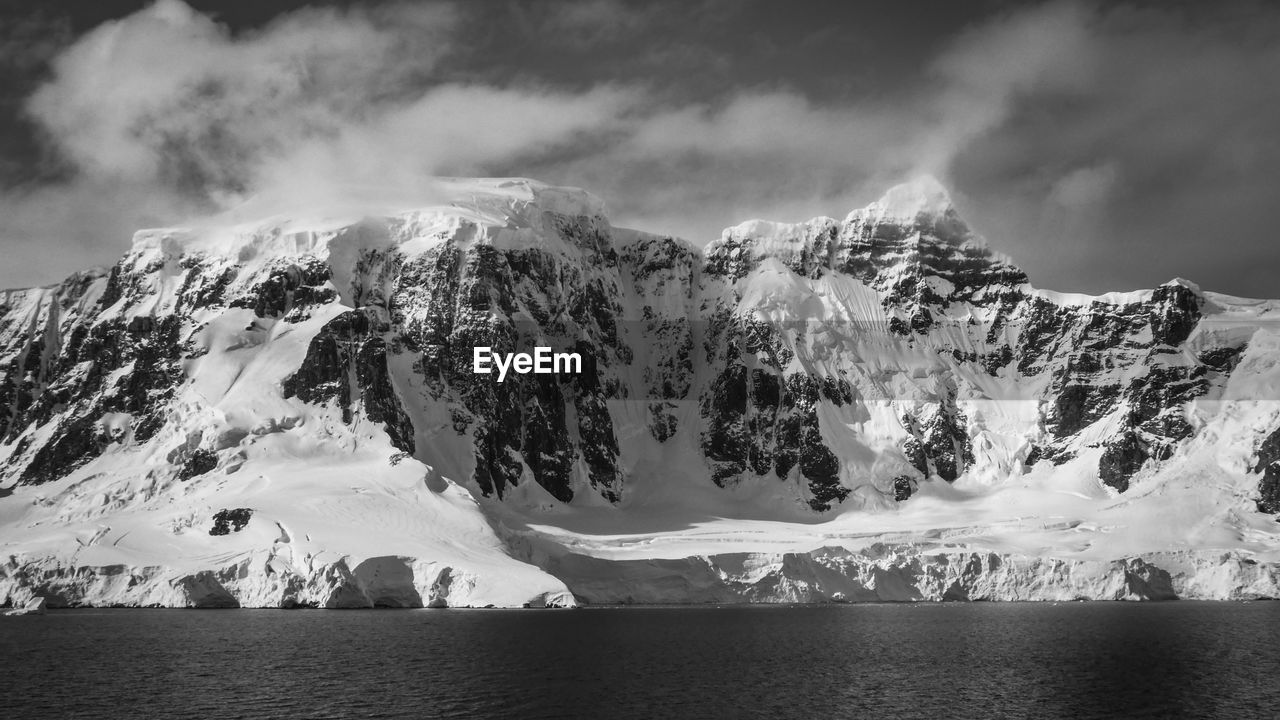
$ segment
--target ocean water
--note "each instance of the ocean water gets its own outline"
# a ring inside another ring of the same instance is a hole
[[[906,718],[1263,718],[1280,716],[1280,603],[944,604],[515,610],[268,611],[264,610],[65,610],[38,617],[0,618],[0,717],[11,718]]]

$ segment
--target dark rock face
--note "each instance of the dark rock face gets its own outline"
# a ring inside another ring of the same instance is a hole
[[[967,420],[956,405],[955,395],[953,391],[943,396],[937,404],[928,407],[917,416],[905,415],[901,421],[911,436],[904,445],[903,451],[914,467],[925,477],[935,475],[951,483],[974,462],[970,438],[966,432]]]
[[[1231,346],[1210,348],[1199,353],[1198,360],[1209,370],[1229,374],[1235,367],[1239,360],[1241,354],[1247,347],[1242,345],[1233,347]]]
[[[1258,512],[1275,515],[1280,513],[1280,471],[1273,465],[1269,465],[1259,483],[1259,498],[1257,502]]]
[[[250,508],[236,508],[234,509],[224,509],[217,512],[213,517],[213,525],[208,534],[214,536],[224,536],[234,532],[238,532],[248,525],[253,512]]]
[[[649,433],[661,443],[673,437],[679,428],[678,403],[688,398],[694,379],[694,337],[693,304],[697,294],[695,277],[702,259],[693,248],[672,238],[643,237],[622,247],[618,254],[622,281],[634,295],[645,300],[641,307],[642,321],[626,324],[647,342],[632,343],[633,364],[642,368],[643,392],[649,401]],[[676,308],[652,304],[662,298],[674,299]]]
[[[356,399],[370,420],[382,424],[394,446],[403,452],[414,452],[414,433],[412,424],[400,403],[387,366],[386,343],[381,334],[386,332],[386,324],[379,324],[375,310],[345,312],[330,320],[310,342],[306,356],[299,370],[285,379],[282,385],[284,397],[297,397],[309,403],[318,404],[335,401],[342,412],[343,423],[352,423]]]
[[[570,501],[575,462],[580,458],[588,469],[588,483],[608,499],[618,499],[617,445],[604,401],[617,392],[596,349],[616,339],[616,291],[588,275],[593,266],[567,263],[548,248],[502,249],[450,240],[410,259],[393,250],[364,252],[358,261],[359,277],[373,279],[352,287],[352,294],[368,304],[334,317],[313,337],[301,368],[282,383],[285,395],[316,404],[335,402],[349,424],[357,410],[383,427],[395,446],[404,452],[415,453],[415,429],[405,405],[424,401],[447,404],[455,434],[470,438],[475,454],[474,480],[482,494],[502,497],[528,475],[557,500]],[[538,344],[569,352],[578,348],[571,339],[582,333],[600,336],[599,344],[591,343],[583,357],[596,363],[577,376],[511,375],[499,384],[494,376],[472,374],[472,348],[485,345],[497,353],[530,351]],[[595,252],[597,262],[617,261],[598,222],[587,217],[556,224],[564,239]],[[398,380],[391,366],[411,368],[421,383]],[[267,286],[306,287],[307,281],[326,277],[318,271],[303,275],[300,281]],[[287,303],[269,302],[266,307],[288,315]]]
[[[1258,461],[1252,471],[1262,473],[1258,488],[1259,497],[1256,502],[1258,512],[1274,515],[1280,515],[1280,430],[1276,430],[1265,439],[1259,448],[1257,455]]]
[[[216,468],[218,460],[216,454],[206,449],[198,448],[184,462],[178,474],[179,480],[188,480],[192,478],[209,472]]]
[[[271,268],[267,277],[253,286],[243,295],[230,303],[231,307],[252,308],[257,317],[278,317],[291,314],[294,321],[307,319],[306,308],[327,304],[337,297],[336,292],[325,285],[330,279],[330,269],[322,259],[312,256],[305,256],[294,262],[280,262]]]
[[[1129,480],[1143,465],[1150,456],[1150,446],[1144,443],[1134,431],[1127,431],[1107,443],[1099,464],[1100,480],[1122,493],[1129,488]]]
[[[620,498],[619,450],[607,402],[622,395],[614,366],[630,361],[630,348],[619,340],[618,257],[611,245],[607,226],[597,217],[559,217],[552,224],[561,240],[584,253],[573,261],[556,253],[554,244],[507,249],[475,244],[465,248],[453,239],[405,266],[387,307],[402,333],[390,341],[393,354],[421,353],[412,363],[423,373],[426,398],[449,405],[457,434],[471,437],[475,455],[474,479],[482,495],[503,497],[528,476],[557,500],[569,502],[574,496],[575,464],[580,461],[586,468],[585,484],[612,502]],[[578,352],[583,363],[581,375],[509,375],[500,383],[495,375],[472,374],[473,348],[482,346],[499,353],[529,352],[539,345],[557,352]],[[424,298],[423,283],[440,289]]]
[[[203,327],[193,318],[238,308],[251,309],[256,317],[291,323],[305,321],[311,310],[334,301],[327,262],[313,255],[272,260],[261,279],[249,275],[230,259],[174,249],[163,244],[137,247],[108,272],[81,273],[54,287],[6,292],[0,335],[0,441],[14,446],[6,469],[24,483],[41,483],[60,478],[110,449],[147,444],[172,420],[171,406],[187,379],[186,366],[208,351],[197,339]],[[210,450],[175,455],[175,476],[184,480],[211,471],[218,462]],[[49,427],[44,440],[37,442],[37,429]],[[262,330],[252,323],[247,330]]]
[[[902,475],[895,478],[893,482],[894,500],[898,502],[902,502],[908,499],[915,493],[916,487],[915,482],[908,476]]]
[[[1100,477],[1107,484],[1122,492],[1127,489],[1129,480],[1149,459],[1166,460],[1173,452],[1177,443],[1193,434],[1193,429],[1181,414],[1184,405],[1207,391],[1208,383],[1204,380],[1205,368],[1164,368],[1155,366],[1146,377],[1135,378],[1124,395],[1129,409],[1124,416],[1124,428],[1118,436],[1108,441],[1099,466]]]
[[[748,433],[744,417],[747,410],[747,392],[745,367],[739,365],[729,367],[719,376],[702,402],[702,412],[707,421],[707,428],[702,437],[702,450],[713,466],[712,480],[722,487],[732,478],[745,471],[748,457]]]
[[[1118,412],[1123,416],[1117,433],[1105,441],[1098,469],[1100,480],[1123,493],[1132,477],[1150,460],[1167,460],[1178,443],[1194,433],[1182,416],[1182,406],[1211,389],[1209,373],[1230,373],[1241,348],[1216,347],[1203,350],[1196,357],[1182,347],[1200,320],[1202,300],[1196,291],[1180,283],[1170,283],[1153,291],[1150,301],[1116,305],[1096,300],[1088,305],[1057,307],[1042,298],[1030,303],[1016,345],[1019,371],[1030,376],[1049,371],[1052,381],[1049,389],[1050,409],[1045,419],[1052,441],[1038,448],[1038,456],[1060,464],[1075,457],[1075,436],[1085,428]]]
[[[164,422],[164,409],[182,375],[181,319],[175,315],[99,319],[112,296],[118,296],[124,261],[107,277],[100,273],[77,274],[55,288],[17,291],[6,302],[19,317],[5,316],[8,362],[0,366],[0,401],[6,408],[0,413],[4,443],[15,443],[25,451],[19,481],[34,484],[56,479],[97,457],[107,447],[126,438],[102,426],[99,420],[110,412],[134,417],[129,436],[133,442],[142,443],[154,436]],[[49,423],[56,428],[47,442],[33,448],[23,432]],[[25,321],[26,328],[13,326]]]
[[[839,482],[840,461],[822,439],[818,410],[821,400],[838,407],[852,400],[848,384],[834,378],[782,372],[795,356],[782,330],[756,320],[720,314],[709,325],[705,348],[712,363],[725,364],[700,399],[704,423],[701,433],[701,449],[712,465],[712,480],[724,488],[746,473],[770,475],[785,481],[797,467],[811,496],[808,504],[815,510],[826,510],[846,497],[851,490]]]
[[[1202,300],[1195,291],[1183,284],[1175,282],[1158,287],[1154,291],[1147,311],[1154,343],[1158,345],[1176,346],[1182,343],[1188,338],[1200,319]]]

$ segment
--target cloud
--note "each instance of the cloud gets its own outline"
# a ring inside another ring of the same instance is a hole
[[[1265,6],[1241,3],[1207,8],[1114,7],[1088,10],[1076,20],[1088,32],[1078,35],[1067,74],[1032,83],[1012,99],[997,132],[975,138],[954,157],[952,178],[969,189],[971,221],[1005,246],[1040,285],[1097,291],[1149,287],[1179,275],[1192,275],[1205,288],[1275,296],[1274,286],[1261,269],[1277,263],[1266,199],[1280,197],[1280,179],[1272,169],[1280,163],[1280,147],[1271,128],[1280,126],[1280,44],[1280,15]]]
[[[1072,2],[1056,2],[1004,15],[961,33],[930,65],[929,71],[941,81],[935,100],[928,109],[932,116],[932,127],[922,138],[922,146],[916,151],[922,171],[941,172],[976,138],[1002,125],[1018,100],[1035,93],[1086,88],[1096,69],[1090,50],[1093,17],[1084,4]]]
[[[449,6],[402,6],[376,14],[355,11],[307,10],[288,15],[258,31],[234,38],[226,28],[177,0],[160,0],[147,9],[96,28],[70,47],[54,64],[55,79],[36,92],[27,105],[30,113],[50,134],[63,154],[84,174],[93,177],[150,178],[215,196],[244,190],[261,158],[276,156],[302,140],[335,135],[381,102],[412,89],[415,79],[429,73],[448,46],[445,40],[453,20]]]
[[[147,187],[170,200],[175,215],[225,207],[257,194],[300,202],[309,192],[322,199],[347,186],[374,183],[419,184],[431,174],[473,173],[514,163],[526,155],[548,152],[583,135],[607,131],[640,92],[603,85],[571,93],[533,84],[507,87],[441,81],[436,65],[458,45],[459,12],[450,4],[400,4],[361,10],[308,9],[285,15],[260,30],[238,35],[178,0],[160,0],[145,10],[95,28],[54,61],[54,78],[29,98],[28,109],[77,173],[75,185],[114,183]],[[571,20],[578,23],[604,19],[595,12]]]
[[[760,92],[744,91],[717,102],[653,109],[639,116],[626,118],[624,133],[602,153],[590,153],[574,160],[549,163],[544,172],[559,178],[579,178],[607,198],[620,223],[681,235],[701,244],[719,235],[722,228],[751,216],[798,220],[822,213],[847,212],[851,196],[875,196],[885,185],[900,178],[911,166],[910,158],[896,153],[911,142],[916,126],[899,122],[885,109],[856,105],[818,106],[799,93],[787,91]]]
[[[664,10],[659,4],[626,3],[621,0],[585,0],[577,2],[553,2],[534,5],[529,11],[538,14],[529,19],[536,32],[553,35],[558,43],[564,43],[577,48],[595,47],[628,35],[639,33],[649,24],[659,19]]]
[[[304,146],[335,138],[381,114],[384,106],[417,99],[441,57],[451,50],[450,38],[458,20],[453,5],[392,3],[367,10],[308,9],[288,14],[259,29],[238,34],[176,0],[161,0],[141,11],[97,27],[70,43],[63,40],[43,83],[26,100],[26,111],[56,162],[42,173],[56,177],[56,182],[27,182],[8,189],[0,198],[1,236],[7,261],[0,270],[0,286],[52,281],[83,266],[112,261],[126,246],[133,229],[171,223],[235,203],[259,189],[259,174]],[[25,57],[33,63],[41,57],[27,51]]]
[[[720,229],[747,217],[765,217],[796,221],[818,214],[843,215],[856,204],[871,201],[893,183],[924,173],[949,178],[954,159],[976,141],[1002,127],[1024,97],[1038,93],[1079,91],[1097,71],[1087,59],[1093,14],[1076,3],[1053,3],[997,17],[956,36],[929,62],[925,74],[898,92],[875,98],[855,97],[817,102],[797,90],[740,90],[708,102],[659,109],[634,122],[631,133],[603,157],[598,155],[564,169],[552,167],[546,171],[571,182],[586,182],[610,199],[620,221],[686,236],[700,243],[718,236]]]
[[[1109,198],[1118,180],[1118,172],[1114,163],[1105,163],[1072,170],[1054,183],[1049,193],[1049,201],[1066,208],[1086,210],[1097,207]]]
[[[56,58],[53,77],[30,98],[28,109],[76,172],[64,195],[77,209],[50,213],[58,188],[45,188],[40,197],[8,198],[4,204],[18,211],[6,231],[12,236],[78,238],[86,249],[95,244],[78,224],[88,215],[103,217],[93,228],[124,233],[127,227],[222,210],[256,197],[254,207],[327,205],[354,192],[430,196],[430,175],[527,175],[588,188],[607,199],[619,221],[706,241],[748,215],[798,220],[819,213],[841,214],[903,177],[923,170],[944,176],[952,157],[973,137],[1001,123],[1013,95],[1053,72],[1080,19],[1065,5],[1016,16],[968,33],[939,57],[927,78],[910,92],[890,99],[817,102],[796,89],[729,88],[705,99],[678,101],[654,83],[597,81],[584,86],[558,86],[531,77],[505,83],[452,80],[440,65],[461,51],[469,17],[455,5],[401,4],[370,10],[309,9],[285,15],[259,30],[238,34],[177,0],[160,0],[145,10],[93,29]],[[526,41],[593,45],[669,21],[665,8],[600,0],[530,7]],[[120,195],[147,198],[121,210]],[[692,9],[704,15],[714,2]]]
[[[1183,225],[1214,229],[1189,208],[1210,206],[1243,234],[1251,205],[1277,188],[1269,170],[1280,157],[1271,129],[1280,123],[1280,57],[1274,27],[1243,11],[1192,15],[1059,1],[999,14],[962,30],[920,57],[919,70],[868,93],[817,93],[799,83],[734,84],[695,94],[683,74],[665,60],[621,81],[607,50],[622,41],[653,48],[670,61],[690,45],[678,31],[679,7],[607,1],[516,6],[520,37],[493,41],[517,48],[502,67],[488,64],[493,45],[472,46],[492,22],[471,4],[406,3],[347,9],[306,9],[283,15],[262,28],[236,33],[176,0],[162,0],[142,11],[95,28],[56,56],[52,76],[28,100],[28,110],[73,172],[65,181],[0,197],[4,243],[29,255],[52,237],[67,251],[40,264],[64,272],[118,255],[130,228],[175,222],[258,198],[256,207],[322,205],[360,193],[430,197],[432,175],[523,175],[587,188],[606,199],[617,223],[707,240],[749,216],[798,221],[817,214],[842,215],[906,176],[925,171],[948,180],[973,224],[1030,269],[1042,285],[1074,288],[1121,278],[1085,268],[1117,243],[1160,243],[1183,250],[1149,264],[1158,270],[1192,255]],[[729,68],[750,61],[751,50],[729,42],[706,51]],[[598,72],[578,61],[566,75],[564,57],[602,57]],[[520,63],[539,48],[552,48],[543,66]],[[702,3],[689,12],[719,17],[716,3]],[[15,272],[0,285],[26,279]]]
[[[522,159],[580,151],[583,144],[622,125],[625,113],[640,101],[635,92],[604,86],[577,93],[534,88],[501,88],[450,83],[433,87],[414,101],[382,109],[381,114],[343,128],[331,136],[311,137],[260,163],[253,175],[253,189],[270,202],[291,208],[324,207],[356,188],[412,201],[414,197],[432,197],[432,176],[505,175],[524,164]]]
[[[70,29],[66,20],[49,17],[38,9],[36,13],[27,17],[7,18],[0,28],[0,66],[6,75],[0,86],[8,85],[16,77],[35,72],[70,41]]]

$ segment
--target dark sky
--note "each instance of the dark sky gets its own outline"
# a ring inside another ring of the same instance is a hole
[[[1279,298],[1280,245],[1272,232],[1271,211],[1280,199],[1280,9],[1265,3],[731,2],[727,0],[546,2],[362,3],[119,1],[29,3],[0,2],[0,287],[53,282],[75,269],[116,259],[137,227],[181,223],[246,201],[321,204],[354,186],[413,195],[430,175],[522,175],[586,188],[606,199],[616,224],[679,234],[701,245],[745,218],[800,220],[819,214],[842,216],[899,181],[924,172],[940,177],[973,227],[1027,270],[1038,287],[1095,292],[1150,287],[1180,275],[1216,291]]]

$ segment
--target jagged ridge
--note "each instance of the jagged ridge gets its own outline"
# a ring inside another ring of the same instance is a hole
[[[760,498],[813,512],[890,508],[937,482],[1008,483],[1046,462],[1065,476],[1093,478],[1119,493],[1158,471],[1216,421],[1191,411],[1197,401],[1224,397],[1269,305],[1258,309],[1177,281],[1148,292],[1085,298],[1035,290],[1023,272],[970,231],[939,184],[928,180],[893,189],[881,200],[838,221],[826,217],[795,225],[752,221],[729,229],[703,252],[677,239],[612,228],[598,199],[578,191],[515,180],[450,183],[453,203],[378,218],[274,219],[231,227],[145,231],[111,272],[82,273],[53,288],[5,292],[0,312],[0,487],[33,486],[105,472],[143,473],[157,496],[188,482],[217,481],[255,464],[254,445],[264,436],[322,433],[340,445],[374,429],[395,452],[430,466],[432,476],[522,508],[645,504],[644,478],[697,475],[727,492],[774,483]],[[514,376],[504,383],[470,373],[471,349],[479,344],[507,353],[542,345],[580,352],[588,364],[582,376]],[[1263,413],[1251,421],[1257,511],[1275,513],[1273,467],[1263,436],[1274,436],[1275,418]]]

